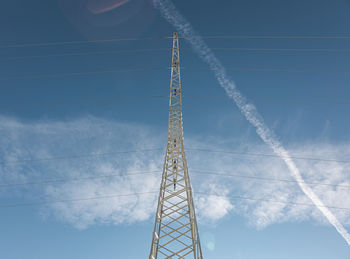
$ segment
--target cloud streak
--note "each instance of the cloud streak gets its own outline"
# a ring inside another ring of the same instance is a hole
[[[110,156],[78,157],[82,154],[97,154],[120,150],[142,149],[153,146],[161,147],[160,139],[151,136],[150,129],[144,126],[108,121],[91,116],[73,120],[63,121],[46,121],[24,122],[16,119],[0,116],[0,183],[18,183],[33,182],[53,179],[82,178],[88,179],[83,181],[65,181],[40,185],[26,185],[15,188],[0,188],[2,196],[15,195],[22,196],[31,201],[40,200],[70,200],[93,197],[154,191],[159,188],[159,180],[160,174],[134,175],[128,175],[133,172],[155,171],[161,167],[161,150],[141,153],[114,154]],[[49,214],[62,221],[68,222],[78,228],[82,229],[94,224],[108,223],[113,224],[130,223],[147,220],[153,211],[157,194],[153,194],[74,202],[69,202],[48,204],[49,212],[46,207],[42,209],[43,214]],[[76,159],[42,160],[33,161],[38,158],[61,157],[63,153],[66,157],[79,155]],[[13,161],[21,161],[35,159],[31,161],[15,163]],[[116,177],[98,177],[112,174]]]
[[[253,104],[248,102],[246,98],[240,93],[235,84],[227,75],[223,66],[206,44],[197,34],[190,24],[177,10],[170,0],[154,0],[154,4],[161,12],[164,18],[178,30],[180,34],[188,40],[194,50],[210,67],[219,83],[224,89],[229,97],[234,100],[234,101],[242,113],[251,124],[256,128],[256,132],[260,137],[285,163],[301,189],[306,196],[312,201],[327,219],[336,229],[350,246],[350,235],[344,227],[330,210],[324,207],[325,205],[311,188],[306,184],[298,168],[294,162],[289,156],[289,152],[285,149],[265,123],[263,119]]]
[[[62,121],[43,120],[31,122],[0,116],[0,184],[19,183],[41,181],[48,179],[70,179],[85,178],[80,181],[64,181],[4,188],[0,188],[0,197],[17,197],[27,202],[67,200],[137,193],[155,192],[150,194],[100,199],[81,200],[74,202],[51,203],[41,207],[41,214],[70,224],[79,229],[83,229],[93,225],[110,224],[130,224],[153,219],[161,176],[161,171],[165,148],[158,151],[56,160],[40,160],[29,162],[13,163],[14,161],[50,157],[58,157],[81,154],[96,154],[127,150],[148,149],[152,147],[161,147],[167,135],[162,135],[159,129],[133,123],[125,123],[88,116],[72,120]],[[200,224],[214,224],[233,213],[244,216],[252,226],[261,229],[275,223],[311,220],[329,224],[315,206],[297,206],[292,203],[311,204],[307,197],[298,189],[296,182],[263,181],[245,178],[228,177],[219,173],[293,180],[285,164],[278,158],[255,157],[193,151],[188,149],[187,154],[196,208]],[[350,208],[350,189],[339,186],[350,186],[350,164],[320,161],[297,160],[298,166],[304,173],[304,180],[310,182],[330,183],[334,186],[316,185],[312,188],[327,206]],[[185,140],[185,147],[197,147],[203,144],[204,138],[209,148],[240,151],[269,152],[267,147],[251,142],[249,135],[242,144],[240,135],[230,139],[196,134],[195,138],[189,134]],[[291,146],[291,152],[300,156],[331,157],[343,160],[350,155],[350,144],[334,145],[316,143]],[[350,227],[350,216],[347,210],[334,210],[335,216]],[[257,200],[230,199],[231,195],[249,197]],[[201,174],[197,171],[216,171],[218,175]],[[136,175],[136,172],[158,171],[160,173]],[[277,203],[271,201],[281,201],[286,203]],[[263,198],[268,201],[258,201]]]
[[[34,182],[44,182],[44,184],[33,184],[14,187],[0,187],[0,197],[7,197],[16,196],[27,200],[24,202],[48,201],[47,206],[42,207],[41,212],[47,217],[53,217],[63,222],[68,222],[80,230],[96,224],[129,224],[150,219],[154,214],[161,177],[161,170],[165,149],[143,152],[119,154],[115,151],[137,150],[163,146],[166,135],[162,135],[158,130],[143,125],[104,120],[91,116],[65,121],[46,121],[24,122],[13,118],[0,116],[0,185]],[[233,208],[230,201],[225,197],[214,197],[202,198],[200,205],[204,202],[211,207],[210,211],[203,205],[199,210],[199,214],[202,220],[216,220],[225,216]],[[138,194],[122,197],[99,199],[83,199],[94,197],[116,196],[126,194]],[[50,179],[78,179],[75,181],[62,181],[50,182]],[[104,154],[111,154],[107,156],[83,156],[90,154]],[[51,157],[69,158],[56,160],[44,159]],[[212,189],[204,189],[208,195],[214,194]],[[139,172],[156,172],[151,174],[136,174]],[[49,203],[61,200],[66,202]],[[108,175],[113,175],[113,177],[104,177]],[[79,200],[77,203],[71,200]]]

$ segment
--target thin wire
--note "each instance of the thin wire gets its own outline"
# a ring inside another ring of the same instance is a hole
[[[329,48],[244,48],[226,47],[223,47],[219,48],[210,48],[213,50],[232,51],[282,51],[309,52],[349,52],[350,50],[350,49]]]
[[[168,96],[141,96],[137,97],[121,97],[111,98],[101,99],[89,100],[75,101],[57,102],[53,103],[41,104],[36,103],[24,105],[16,106],[0,106],[0,109],[8,109],[15,110],[24,109],[27,107],[35,106],[36,107],[52,107],[69,105],[80,104],[91,104],[96,103],[96,104],[100,103],[115,102],[120,102],[139,101],[145,99],[164,99],[170,97]]]
[[[116,54],[121,53],[150,52],[169,51],[172,49],[168,48],[151,48],[149,49],[135,49],[129,50],[107,51],[83,52],[76,52],[64,53],[44,55],[20,56],[5,57],[3,60],[11,60],[32,59],[41,59],[55,57],[78,56],[97,55]],[[263,48],[240,48],[228,47],[224,48],[224,47],[218,48],[211,48],[212,50],[227,51],[277,51],[281,52],[282,51],[305,52],[349,52],[350,49],[322,48]],[[183,48],[183,50],[193,50],[190,48]]]
[[[106,43],[119,42],[149,40],[151,40],[170,39],[170,37],[149,37],[139,38],[133,37],[135,38],[123,38],[107,39],[95,40],[75,41],[63,41],[47,42],[27,43],[0,45],[0,49],[11,48],[36,47],[50,46],[71,45],[83,44],[96,43]]]
[[[0,208],[8,208],[21,207],[34,206],[52,204],[57,203],[76,202],[92,200],[106,199],[111,198],[137,196],[149,194],[154,194],[160,191],[151,191],[149,192],[132,193],[124,194],[118,194],[101,196],[89,197],[85,198],[67,199],[48,201],[44,201],[32,203],[28,203],[8,204],[0,205]],[[228,196],[230,197],[219,195],[215,195],[209,194],[202,192],[195,192],[202,195],[209,196],[223,197],[231,199],[238,199],[258,201],[263,201],[279,203],[285,204],[289,204],[301,206],[312,206],[310,207],[317,206],[313,204],[290,202],[279,201],[268,199],[261,199],[239,196]],[[336,209],[346,210],[350,210],[350,208],[341,207],[333,206],[323,206],[317,205],[318,207],[322,207]]]
[[[2,162],[2,164],[10,164],[28,162],[46,161],[57,160],[76,159],[93,157],[106,156],[122,154],[136,153],[153,151],[162,150],[162,148],[153,148],[151,149],[143,149],[137,150],[123,151],[111,152],[92,154],[75,155],[67,156],[49,157],[45,158],[27,159],[10,161],[8,162]]]
[[[76,101],[67,101],[51,103],[41,104],[35,103],[23,105],[13,106],[0,106],[0,109],[5,110],[17,110],[26,109],[29,107],[56,107],[69,105],[82,104],[98,104],[116,102],[125,102],[156,99],[163,99],[167,100],[170,96],[163,95],[165,96],[158,95],[156,96],[149,96],[127,97],[121,97],[101,99],[96,99]],[[342,105],[342,104],[346,105],[350,104],[350,101],[327,101],[307,100],[303,100],[280,98],[248,98],[249,101],[257,102],[274,103],[274,102],[281,103],[296,103],[319,104],[329,104]],[[225,100],[229,101],[228,97],[218,96],[194,96],[196,95],[188,96],[184,95],[182,99],[202,99],[221,100]]]
[[[65,53],[55,54],[45,55],[25,56],[16,56],[4,58],[4,60],[9,60],[30,59],[34,59],[47,58],[54,57],[75,56],[96,55],[114,54],[121,53],[147,52],[165,51],[169,51],[172,49],[168,48],[155,48],[151,49],[138,49],[128,50],[110,51],[106,51],[86,52],[81,52]]]
[[[132,193],[124,194],[119,194],[111,195],[99,196],[84,198],[70,199],[66,199],[51,201],[45,201],[33,203],[24,203],[14,204],[0,205],[0,208],[9,208],[18,207],[31,206],[44,205],[57,203],[74,202],[84,201],[93,200],[104,199],[111,198],[136,196],[140,195],[153,194],[158,193],[155,191],[151,191],[149,192]]]
[[[141,172],[130,172],[126,174],[111,174],[94,176],[86,177],[64,178],[58,179],[50,179],[39,181],[28,182],[20,183],[4,184],[0,184],[0,188],[11,187],[15,187],[31,185],[36,185],[56,183],[67,182],[77,182],[89,180],[98,179],[118,177],[132,176],[136,175],[159,174],[163,170],[159,169],[158,170]],[[234,177],[247,179],[267,181],[272,181],[292,183],[305,183],[315,185],[319,185],[336,187],[340,187],[346,189],[350,188],[350,185],[333,184],[327,183],[315,182],[299,181],[284,179],[272,178],[252,176],[225,173],[225,172],[218,173],[217,171],[211,171],[196,169],[189,169],[190,173],[200,174],[213,175],[227,177]]]
[[[267,181],[274,181],[292,183],[304,183],[314,185],[322,185],[326,186],[339,187],[347,189],[350,188],[350,185],[333,184],[327,183],[316,182],[300,181],[290,180],[286,179],[272,178],[263,177],[251,176],[242,175],[225,173],[226,172],[218,173],[214,171],[201,170],[197,169],[190,169],[191,173],[205,174],[210,175],[222,176],[229,177],[233,177],[249,179]]]
[[[51,179],[39,181],[27,182],[22,183],[4,184],[0,184],[0,188],[9,187],[14,187],[30,185],[34,185],[49,184],[53,183],[70,182],[77,182],[96,179],[110,178],[117,177],[121,177],[139,175],[155,174],[157,173],[159,174],[161,170],[157,170],[153,171],[139,172],[135,172],[124,174],[119,174],[121,173],[115,174],[101,175],[97,176],[85,177],[65,178],[61,179]]]
[[[70,45],[84,44],[95,43],[110,43],[117,42],[149,40],[156,40],[173,39],[169,36],[161,36],[159,37],[139,37],[121,38],[107,39],[93,40],[71,41],[59,41],[47,42],[25,43],[10,44],[4,45],[0,45],[0,48],[12,48],[35,47],[51,46]],[[188,37],[178,37],[183,39],[185,38],[189,39],[190,38],[217,39],[350,39],[350,36],[346,35],[225,35],[217,36],[213,35],[203,36],[196,35]]]
[[[348,160],[338,160],[332,159],[314,158],[310,157],[290,156],[283,156],[272,154],[257,153],[243,152],[228,151],[220,150],[207,149],[193,148],[186,148],[187,150],[194,151],[209,152],[216,153],[220,153],[236,155],[240,155],[257,156],[270,157],[274,157],[281,158],[281,157],[285,158],[289,158],[303,160],[319,161],[326,162],[331,162],[346,163],[350,163],[350,161]]]
[[[214,39],[350,39],[350,35],[230,35],[214,36],[216,35],[210,36],[205,36],[207,35],[201,36],[197,35],[199,36],[193,35],[195,36],[182,37],[178,37],[181,38],[185,39],[193,38]]]
[[[293,72],[300,73],[298,72],[305,73],[350,73],[350,70],[341,69],[335,70],[328,69],[330,70],[324,69],[291,69],[271,68],[253,68],[225,67],[226,70],[233,71],[244,71],[269,72]]]
[[[294,69],[274,68],[263,68],[235,67],[222,67],[226,70],[231,71],[253,72],[282,72],[303,73],[350,73],[350,70],[344,69],[339,69],[335,70],[331,69]],[[182,67],[182,69],[191,70],[212,70],[208,67],[190,66],[184,66],[186,67]]]
[[[215,195],[208,195],[207,193],[201,192],[196,192],[199,194],[206,195],[210,196],[223,197],[231,199],[237,199],[248,200],[257,201],[270,202],[295,205],[302,206],[308,206],[313,207],[313,206],[317,207],[321,207],[334,209],[349,210],[350,212],[350,208],[340,207],[334,206],[318,205],[306,203],[292,202],[276,201],[278,200],[265,199],[253,198],[241,196],[233,196]]]
[[[29,159],[19,160],[15,160],[7,162],[0,162],[0,164],[7,164],[27,162],[46,161],[56,160],[75,159],[93,157],[106,156],[131,153],[144,152],[163,150],[163,148],[154,148],[150,149],[145,149],[126,151],[111,152],[94,154],[87,154],[79,155],[63,156],[43,158]],[[240,152],[228,151],[208,149],[190,148],[186,148],[187,150],[192,151],[210,152],[215,153],[221,153],[237,155],[257,156],[270,157],[275,157],[279,158],[282,157],[274,154],[253,153],[245,152]],[[350,161],[348,160],[322,159],[324,158],[301,157],[299,156],[289,156],[288,158],[316,161],[329,162],[350,163]]]
[[[0,81],[20,79],[26,79],[49,78],[53,78],[71,76],[91,75],[100,74],[112,73],[131,72],[154,71],[165,70],[169,70],[171,67],[160,67],[156,68],[149,68],[127,69],[115,69],[98,71],[76,72],[68,73],[46,74],[30,75],[16,76],[4,77],[0,77]],[[311,69],[291,69],[269,68],[254,68],[232,67],[225,67],[225,69],[229,71],[256,72],[287,72],[318,73],[350,73],[350,70],[338,69],[340,70],[333,70]],[[181,69],[190,70],[207,70],[205,71],[212,70],[207,67],[191,66],[183,67]]]
[[[53,78],[71,76],[92,75],[100,74],[113,73],[133,72],[152,71],[157,71],[167,69],[171,69],[168,67],[164,67],[160,68],[150,68],[130,69],[116,69],[108,70],[96,71],[78,72],[66,73],[48,74],[28,75],[22,76],[2,77],[0,77],[0,80],[5,81],[5,80],[24,79],[28,79],[49,78]]]
[[[350,101],[334,101],[308,100],[296,99],[276,98],[248,98],[246,99],[250,101],[263,102],[283,102],[302,103],[322,104],[350,104]],[[183,96],[183,98],[198,99],[224,99],[229,100],[228,97],[218,96],[194,96],[188,95],[190,96]]]

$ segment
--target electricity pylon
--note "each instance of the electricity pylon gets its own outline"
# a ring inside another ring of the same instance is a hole
[[[203,259],[202,254],[194,206],[183,141],[182,105],[181,94],[180,66],[179,51],[179,42],[178,35],[175,31],[173,35],[172,61],[171,72],[169,110],[168,133],[168,138],[165,158],[162,178],[155,221],[155,225],[152,237],[152,244],[149,259],[172,258],[186,258]]]

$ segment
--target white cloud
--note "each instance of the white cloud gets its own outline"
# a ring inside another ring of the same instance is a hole
[[[210,222],[216,221],[226,216],[230,211],[234,209],[234,207],[231,202],[228,198],[229,191],[223,184],[212,182],[209,183],[205,181],[198,187],[199,193],[196,197],[195,202],[200,220],[207,220]]]
[[[195,153],[191,152],[189,160],[192,168],[215,172],[221,174],[227,173],[244,176],[243,178],[211,175],[198,175],[194,169],[192,174],[203,179],[201,186],[211,184],[214,180],[218,185],[225,186],[218,188],[229,190],[229,194],[225,197],[235,196],[251,198],[256,200],[235,199],[233,203],[236,211],[248,218],[249,222],[259,228],[265,227],[271,224],[290,221],[315,220],[322,223],[326,223],[324,218],[303,193],[290,175],[288,170],[282,161],[274,157],[244,156],[240,155]],[[344,163],[309,160],[295,160],[300,168],[306,182],[330,184],[335,186],[309,184],[327,206],[350,208],[350,188],[345,188],[338,185],[350,186],[350,163]],[[331,159],[346,160],[350,153],[348,145],[312,144],[291,147],[291,153],[301,157],[316,157]],[[350,226],[350,210],[331,209],[341,222],[348,226]],[[253,145],[243,152],[270,154],[269,150],[261,146]],[[244,177],[253,177],[288,180],[292,182],[252,179]],[[310,204],[311,206],[296,205],[292,203]],[[241,149],[236,146],[235,150]],[[213,149],[220,149],[219,146]]]
[[[0,117],[0,159],[5,162],[0,164],[0,179],[2,183],[25,182],[47,179],[68,178],[76,178],[119,174],[119,177],[98,178],[81,181],[62,182],[42,185],[30,185],[19,188],[0,188],[0,195],[7,197],[11,195],[21,195],[32,202],[38,200],[66,200],[112,195],[158,191],[161,174],[127,175],[131,173],[152,171],[162,168],[164,150],[140,153],[134,153],[76,159],[47,160],[21,163],[15,161],[29,159],[122,151],[126,150],[147,149],[151,147],[164,147],[166,135],[143,125],[122,123],[90,117],[61,122],[50,121],[25,122],[5,117]],[[194,169],[247,176],[293,180],[284,163],[277,158],[269,157],[243,156],[193,151],[187,150],[192,185],[195,191],[195,203],[199,220],[203,223],[207,222],[212,223],[229,215],[231,211],[246,217],[249,223],[259,228],[282,222],[314,220],[323,224],[329,224],[314,206],[299,206],[288,203],[300,203],[311,204],[310,200],[301,192],[296,183],[276,181],[265,181],[243,178],[201,174]],[[85,228],[95,224],[122,224],[153,219],[158,192],[152,194],[50,204],[42,209],[50,216],[71,224],[78,228]],[[350,163],[341,163],[306,160],[296,160],[306,181],[328,183],[336,185],[350,185]],[[315,143],[289,147],[291,153],[301,157],[308,156],[346,160],[350,153],[350,144],[340,144],[336,145]],[[326,205],[350,208],[350,188],[324,185],[311,185],[313,189]],[[271,153],[265,147],[247,142],[241,143],[238,138],[225,143],[222,139],[205,135],[207,145],[212,149],[220,149],[259,153]],[[348,210],[330,209],[344,225],[350,226],[350,214]],[[198,147],[205,136],[193,138],[186,134],[185,147]],[[233,196],[248,197],[255,199],[266,199],[267,201],[236,199],[229,199]],[[277,203],[271,201],[282,201],[286,203]]]
[[[227,197],[222,197],[214,195],[210,195],[206,196],[203,196],[197,199],[196,202],[196,207],[197,207],[199,212],[200,212],[199,216],[201,216],[210,220],[215,221],[220,219],[227,215],[233,208],[233,206],[230,201]]]
[[[267,125],[253,103],[249,102],[243,94],[237,88],[234,82],[227,74],[225,69],[219,60],[186,19],[181,14],[170,0],[154,0],[154,6],[159,9],[163,17],[180,32],[181,36],[185,37],[199,57],[210,67],[220,85],[225,91],[228,97],[232,99],[244,116],[255,128],[257,134],[265,144],[271,148],[285,163],[291,174],[297,181],[300,188],[318,208],[319,210],[328,220],[345,240],[350,246],[350,235],[334,214],[328,209],[314,191],[306,184],[300,171],[296,164],[290,156],[288,151],[282,144],[271,129]]]
[[[162,159],[158,159],[159,155],[164,156],[162,150],[134,153],[120,154],[72,159],[45,160],[28,162],[17,162],[22,160],[42,158],[74,156],[144,149],[152,147],[162,147],[160,138],[154,137],[161,134],[152,135],[150,129],[144,126],[120,123],[90,117],[62,122],[49,121],[31,122],[21,122],[10,118],[0,117],[0,155],[4,163],[0,169],[0,178],[2,183],[16,183],[41,181],[47,179],[56,179],[97,177],[107,175],[119,175],[118,177],[98,178],[81,181],[61,182],[42,185],[30,185],[19,188],[3,188],[3,194],[12,193],[17,190],[22,190],[19,194],[30,194],[38,200],[68,200],[112,195],[148,192],[158,190],[160,174],[132,175],[126,175],[129,173],[154,171],[162,167]],[[157,193],[153,194],[73,202],[55,203],[49,205],[51,213],[60,220],[68,222],[79,228],[84,228],[92,224],[107,223],[119,224],[147,220],[153,213]]]

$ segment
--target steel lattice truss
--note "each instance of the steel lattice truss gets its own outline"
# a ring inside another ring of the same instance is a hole
[[[158,203],[156,215],[154,231],[152,237],[152,245],[149,259],[171,258],[187,258],[202,259],[202,255],[197,225],[190,182],[183,142],[182,107],[181,92],[180,70],[179,47],[178,34],[174,32],[173,40],[170,92],[168,132],[168,139],[165,159]]]

